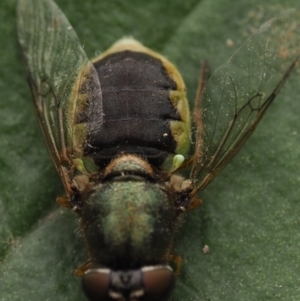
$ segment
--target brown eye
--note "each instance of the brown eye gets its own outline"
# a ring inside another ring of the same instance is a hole
[[[82,280],[82,287],[87,298],[91,301],[162,301],[167,301],[169,298],[175,284],[175,276],[172,270],[169,266],[148,266],[138,270],[114,271],[107,269],[91,269],[86,272]]]
[[[158,301],[156,300],[163,301],[168,300],[174,287],[175,283],[175,275],[172,270],[169,266],[160,266],[156,267],[155,266],[151,267],[145,267],[141,269],[142,271],[143,282],[144,294],[145,294],[143,300],[148,301]]]
[[[82,287],[85,294],[88,299],[88,300],[93,301],[107,301],[111,300],[109,297],[108,293],[109,289],[109,284],[110,270],[108,269],[97,269],[93,270],[88,270],[82,279]]]

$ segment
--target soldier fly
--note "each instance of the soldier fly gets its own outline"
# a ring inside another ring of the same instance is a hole
[[[79,216],[81,232],[85,240],[89,258],[75,273],[82,276],[82,286],[88,300],[128,300],[161,301],[170,299],[181,264],[181,257],[172,253],[172,245],[178,224],[184,212],[202,205],[198,195],[223,169],[238,152],[251,135],[266,111],[290,76],[297,63],[299,55],[299,30],[297,13],[292,11],[269,21],[247,40],[235,54],[206,81],[206,66],[199,85],[194,107],[193,121],[196,130],[192,133],[189,109],[184,83],[178,69],[164,57],[131,38],[123,38],[94,60],[89,60],[68,20],[52,0],[18,0],[18,36],[27,70],[28,79],[43,135],[50,154],[63,183],[67,196],[57,198],[59,205],[72,209]],[[196,138],[193,154],[189,156],[189,148],[192,134]],[[187,179],[180,175],[180,169],[190,169],[190,174]]]

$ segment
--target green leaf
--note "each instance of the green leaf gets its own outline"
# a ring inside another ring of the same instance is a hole
[[[299,214],[300,210],[300,91],[298,70],[288,82],[269,110],[255,133],[240,153],[226,169],[202,194],[204,205],[200,208],[188,213],[178,233],[175,249],[185,260],[172,300],[254,300],[300,300],[299,276],[300,254]],[[15,7],[16,0],[1,0],[0,5],[0,124],[0,224],[0,300],[84,300],[79,281],[72,273],[86,258],[84,244],[78,234],[75,215],[55,205],[55,196],[63,194],[63,189],[43,142],[36,118],[17,43]],[[264,2],[255,0],[232,1],[228,0],[202,1],[189,0],[153,1],[76,1],[59,0],[58,4],[72,24],[90,59],[123,36],[132,35],[147,46],[163,53],[177,65],[186,81],[191,105],[195,95],[201,59],[207,59],[213,70],[226,61],[250,34],[269,18],[291,7],[300,8],[297,0]],[[211,249],[207,255],[202,252],[205,244]]]

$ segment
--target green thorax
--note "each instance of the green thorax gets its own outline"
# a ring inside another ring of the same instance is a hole
[[[171,195],[164,183],[157,178],[148,164],[140,158],[124,154],[124,158],[120,157],[112,162],[106,169],[106,173],[102,182],[97,185],[83,209],[82,221],[84,233],[92,259],[99,265],[106,265],[111,267],[126,268],[138,267],[147,264],[162,263],[172,244],[176,215]]]

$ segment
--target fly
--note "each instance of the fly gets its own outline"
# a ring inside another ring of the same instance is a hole
[[[182,262],[181,257],[172,253],[172,246],[177,227],[184,212],[200,206],[202,202],[198,195],[221,172],[249,138],[267,110],[297,65],[299,54],[299,18],[297,12],[290,11],[266,23],[240,47],[236,53],[207,80],[207,64],[203,68],[194,107],[193,120],[195,131],[191,132],[191,119],[183,80],[177,68],[164,57],[131,38],[122,39],[101,55],[93,60],[89,60],[68,20],[52,0],[18,0],[18,36],[27,70],[28,79],[44,138],[52,159],[64,185],[66,196],[57,198],[59,205],[72,209],[79,216],[81,232],[85,240],[89,259],[74,272],[82,278],[83,290],[89,300],[137,301],[168,300],[173,290]],[[194,153],[189,154],[191,136],[195,137]],[[181,169],[190,169],[188,179],[179,174]]]

